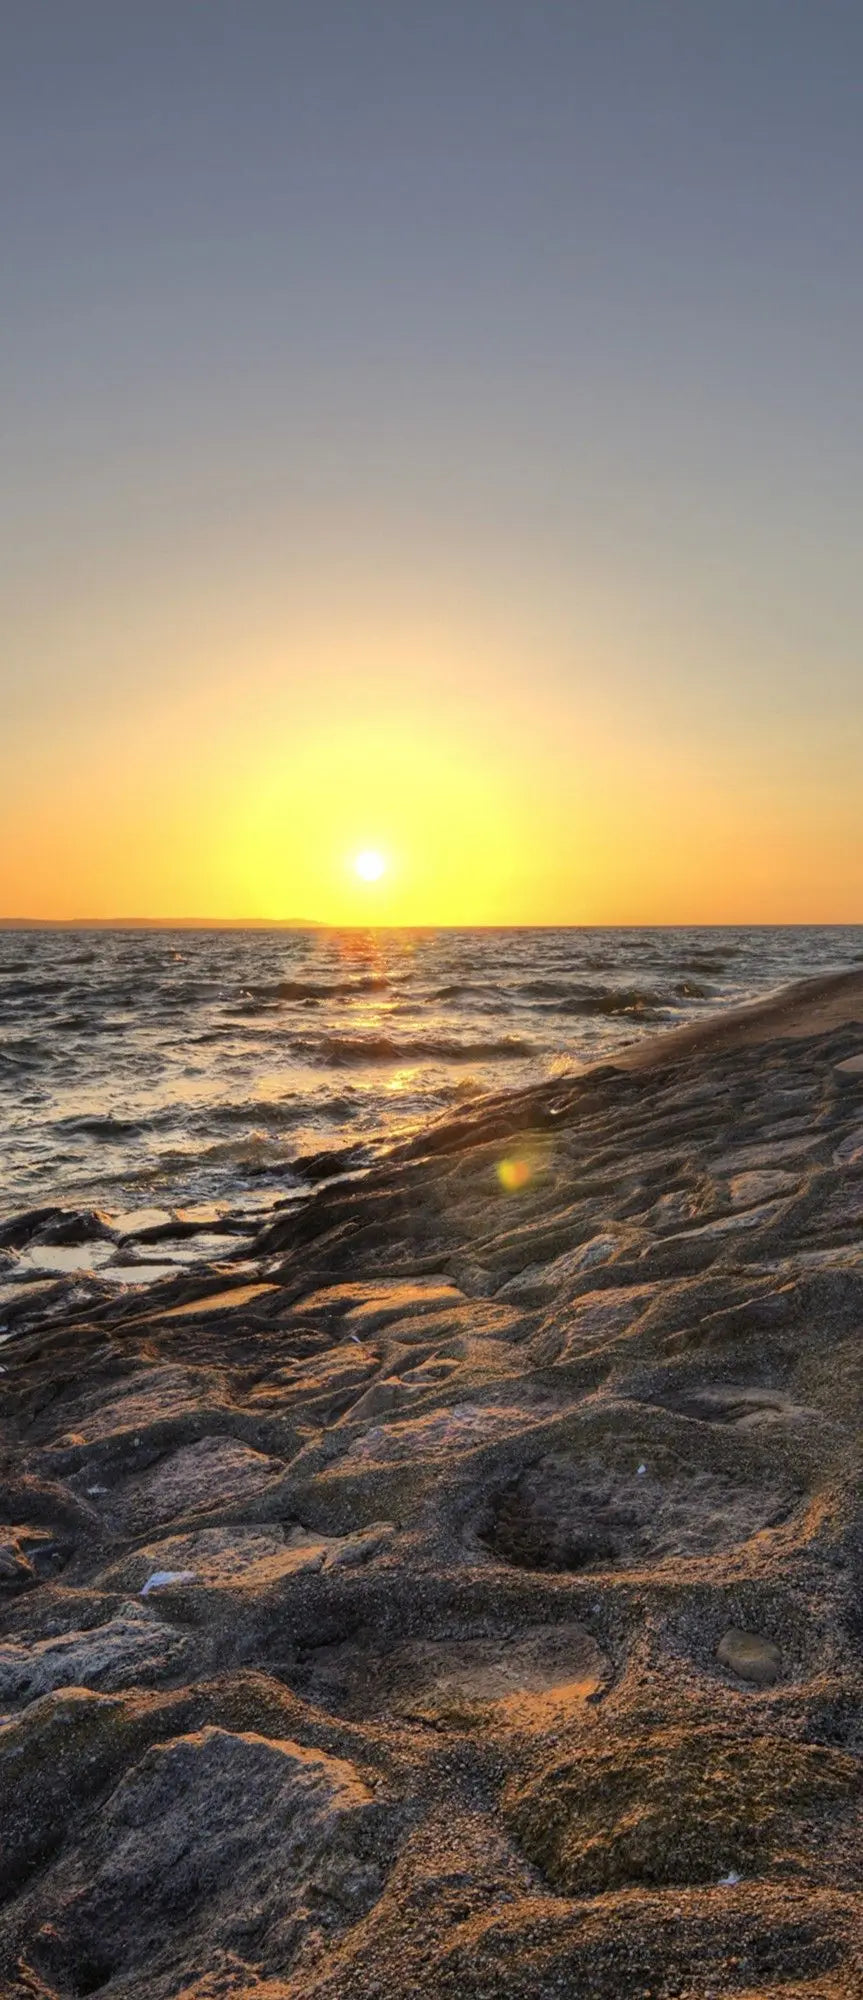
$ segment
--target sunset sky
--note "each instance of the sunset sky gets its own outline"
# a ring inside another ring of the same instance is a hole
[[[0,156],[4,191],[0,915],[311,917],[332,923],[863,921],[863,396],[863,121],[863,9],[856,0],[118,0],[5,0],[0,68]],[[354,862],[371,852],[383,866],[365,881]]]

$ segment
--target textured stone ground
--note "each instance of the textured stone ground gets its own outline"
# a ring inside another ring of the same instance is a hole
[[[0,1990],[11,1995],[283,2000],[669,1995],[824,2000],[863,1993],[863,1548],[860,1476],[863,1304],[863,979],[845,976],[713,1029],[437,1126],[364,1178],[334,1179],[301,1211],[278,1213],[243,1256],[115,1298],[24,1297],[4,1349],[0,1548],[0,1778],[3,1806]]]

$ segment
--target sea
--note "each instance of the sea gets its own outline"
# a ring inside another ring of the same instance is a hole
[[[271,1204],[274,1190],[302,1192],[322,1171],[321,1157],[348,1151],[357,1168],[406,1133],[481,1096],[564,1074],[633,1042],[809,975],[863,963],[863,927],[333,931],[0,930],[0,1215],[48,1204],[95,1207],[111,1215],[205,1202],[249,1211]]]

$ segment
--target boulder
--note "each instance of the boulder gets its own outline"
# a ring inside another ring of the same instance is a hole
[[[771,1641],[759,1635],[732,1626],[726,1631],[719,1643],[716,1656],[720,1663],[728,1667],[741,1678],[760,1686],[770,1685],[778,1679],[782,1669],[782,1656],[777,1646]]]

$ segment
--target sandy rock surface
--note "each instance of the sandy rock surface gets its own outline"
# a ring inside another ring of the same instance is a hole
[[[309,1201],[268,1217],[237,1271],[181,1272],[128,1292],[32,1286],[3,1348],[0,1508],[0,1993],[26,2000],[408,2000],[649,1996],[661,2000],[842,2000],[863,1994],[863,980],[843,976],[658,1043],[654,1051],[475,1107],[416,1136],[363,1178],[331,1179]],[[33,1219],[8,1218],[0,1241],[27,1245]],[[38,1221],[62,1241],[62,1214]]]

